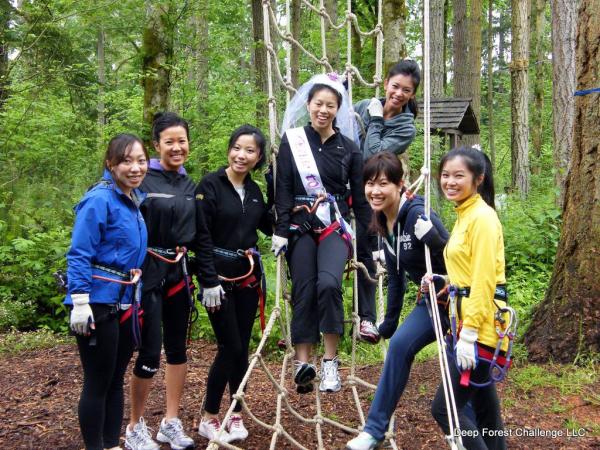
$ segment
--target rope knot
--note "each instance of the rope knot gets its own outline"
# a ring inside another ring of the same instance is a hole
[[[420,171],[421,175],[426,176],[430,175],[428,174],[430,173],[428,168],[424,166],[422,167],[421,167]]]

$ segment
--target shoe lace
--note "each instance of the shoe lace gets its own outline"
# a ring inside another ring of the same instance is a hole
[[[178,436],[184,435],[183,434],[183,426],[180,420],[176,419],[171,419],[170,421],[166,421],[166,427],[169,431]]]
[[[219,429],[221,425],[219,420],[216,418],[212,418],[207,420],[206,421],[207,425],[212,428],[213,428],[215,433],[218,432]]]
[[[148,441],[152,441],[152,437],[151,430],[146,424],[144,419],[140,418],[138,425],[134,429],[133,437],[134,441],[138,444],[144,444],[148,442]]]
[[[369,333],[373,333],[377,330],[376,329],[372,322],[371,322],[367,320],[363,320],[361,323],[361,331]]]
[[[242,417],[238,416],[231,416],[229,420],[229,429],[240,428],[244,427],[243,426],[243,422]]]
[[[336,360],[333,360],[329,361],[325,361],[323,364],[323,372],[324,378],[329,379],[336,379],[337,377],[337,373]]]

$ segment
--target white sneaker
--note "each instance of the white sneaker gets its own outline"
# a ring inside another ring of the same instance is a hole
[[[321,376],[321,380],[319,388],[321,392],[338,392],[341,388],[341,382],[340,377],[338,371],[338,360],[337,355],[333,360],[327,361],[322,361]]]
[[[238,414],[232,414],[229,419],[226,428],[232,440],[243,440],[247,438],[249,434],[247,429],[245,427],[243,421],[242,416]]]
[[[216,418],[206,419],[203,418],[200,423],[198,433],[209,440],[215,440],[217,437],[219,429],[221,425],[220,421]],[[221,433],[219,441],[224,443],[228,443],[232,441],[232,439],[228,432],[225,430]]]
[[[132,430],[128,424],[126,428],[125,448],[131,450],[159,450],[160,446],[154,441],[143,417],[140,417],[139,421],[135,425]]]
[[[183,429],[182,423],[179,418],[173,418],[167,421],[164,417],[160,424],[159,430],[156,437],[157,440],[162,443],[168,443],[173,450],[183,450],[194,447],[194,442],[192,438],[186,435]]]
[[[353,439],[346,444],[345,450],[373,450],[379,448],[381,443],[369,434],[365,432],[361,432],[358,436]]]

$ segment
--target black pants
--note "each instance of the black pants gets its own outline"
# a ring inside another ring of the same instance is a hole
[[[165,354],[167,363],[175,365],[186,363],[187,359],[186,345],[188,320],[190,311],[190,306],[186,288],[183,288],[171,297],[166,297],[166,291],[162,288],[158,287],[144,293],[142,298],[143,322],[141,344],[133,371],[135,375],[141,378],[152,378],[159,368],[161,352],[161,345],[164,341]]]
[[[362,270],[357,270],[358,276],[358,313],[361,320],[366,320],[376,323],[376,310],[375,297],[377,285],[369,281]],[[373,251],[377,249],[377,238],[369,234],[368,230],[364,229],[360,224],[357,224],[357,259],[360,263],[364,264],[370,274],[371,278],[375,277],[376,270],[372,255]]]
[[[454,356],[448,355],[450,366],[450,373],[464,446],[469,450],[506,450],[505,438],[493,432],[497,430],[501,435],[504,430],[504,426],[500,412],[500,404],[494,383],[482,388],[460,386],[460,380],[461,374],[451,359]],[[432,405],[432,414],[446,435],[450,434],[447,410],[445,404],[443,388],[440,384]],[[480,383],[488,381],[490,363],[480,359],[477,368],[471,372],[471,380]],[[470,402],[476,417],[476,423],[472,419],[470,414],[466,414],[468,401]]]
[[[342,335],[344,315],[342,293],[342,280],[344,268],[348,255],[348,248],[346,243],[340,235],[334,232],[318,243],[312,233],[303,234],[294,244],[287,256],[292,280],[292,300],[293,314],[291,324],[291,336],[293,344],[306,343],[314,344],[319,342],[321,333]]]
[[[208,314],[218,345],[218,350],[213,363],[208,374],[204,410],[211,414],[218,414],[221,402],[226,386],[229,385],[230,397],[236,392],[248,367],[248,350],[253,326],[256,316],[258,304],[258,294],[255,288],[229,288],[225,286],[226,296],[219,310]],[[242,405],[237,403],[234,411],[238,412],[242,410]]]
[[[120,445],[119,441],[123,416],[123,382],[126,369],[133,352],[133,343],[130,318],[121,326],[115,305],[90,304],[97,324],[93,337],[76,336],[77,342],[84,374],[83,387],[78,408],[79,422],[86,450],[100,450]],[[95,345],[90,345],[91,341],[95,341]]]

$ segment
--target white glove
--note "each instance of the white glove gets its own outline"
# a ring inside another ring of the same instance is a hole
[[[476,343],[478,336],[477,330],[463,327],[460,333],[459,339],[456,346],[456,358],[458,367],[462,370],[474,369],[477,364],[477,352]]]
[[[429,220],[425,215],[421,215],[417,220],[414,227],[414,232],[417,239],[421,240],[433,227],[432,221]]]
[[[209,311],[218,310],[221,304],[221,299],[225,296],[225,292],[220,284],[210,288],[204,288],[203,290],[201,303],[206,307]]]
[[[421,284],[421,292],[425,294],[429,293],[429,286],[430,282],[434,282],[434,286],[438,292],[444,288],[449,283],[449,279],[446,275],[432,274],[426,274],[422,277]]]
[[[369,113],[371,117],[383,117],[383,106],[381,102],[378,98],[372,98],[367,108]]]
[[[71,297],[73,304],[73,308],[70,315],[70,327],[73,332],[80,335],[89,335],[91,329],[95,329],[93,313],[89,303],[89,294],[72,294]]]
[[[385,265],[385,256],[384,251],[382,248],[381,250],[373,251],[372,254],[372,258],[374,262],[378,262],[383,265]]]
[[[287,250],[288,240],[288,239],[280,236],[274,235],[272,237],[272,243],[271,250],[277,257],[281,252],[285,252]]]

